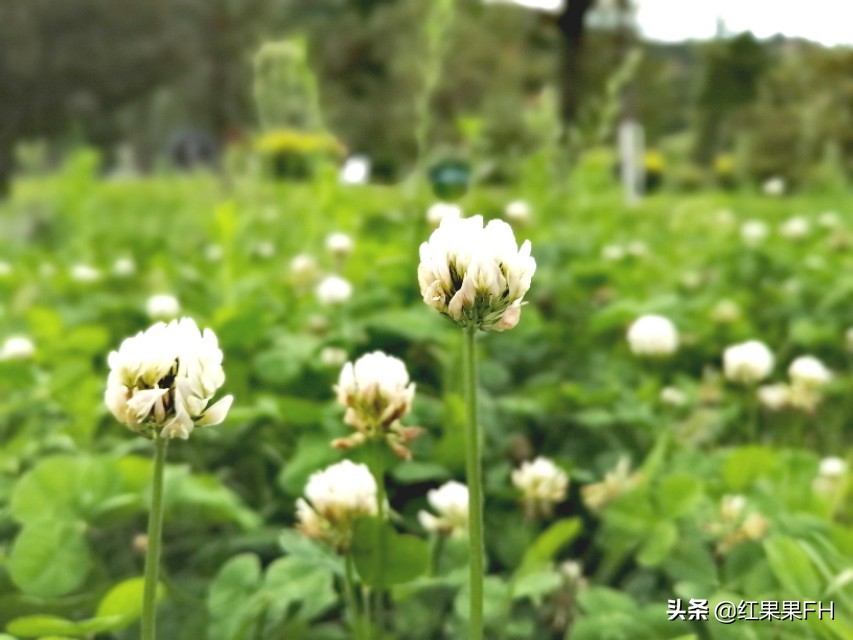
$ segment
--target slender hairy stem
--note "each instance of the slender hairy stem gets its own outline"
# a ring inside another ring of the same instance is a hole
[[[163,481],[166,453],[168,441],[155,435],[154,442],[155,450],[154,461],[151,510],[149,515],[147,549],[145,564],[145,578],[141,627],[141,640],[156,640],[156,614],[155,610],[159,570],[163,515]]]
[[[464,392],[467,411],[467,417],[465,433],[466,447],[466,471],[469,496],[470,611],[469,640],[483,640],[483,589],[484,567],[483,501],[481,470],[480,436],[478,422],[477,399],[477,373],[475,347],[475,328],[469,327],[464,330],[463,353]]]
[[[379,534],[377,542],[377,578],[378,584],[375,595],[375,608],[376,640],[382,640],[384,633],[384,616],[383,595],[384,591],[382,587],[385,577],[386,553],[385,526],[379,528]],[[377,485],[377,515],[384,522],[386,515],[386,495],[384,479],[385,472],[384,455],[384,443],[380,441],[372,442],[373,452],[373,461],[374,473]]]
[[[347,553],[345,560],[344,595],[348,611],[350,615],[350,623],[356,639],[361,640],[364,636],[362,618],[356,598],[355,592],[353,572],[353,562],[351,554]]]

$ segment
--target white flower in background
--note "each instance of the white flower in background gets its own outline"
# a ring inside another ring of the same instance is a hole
[[[303,253],[295,256],[290,260],[289,267],[291,280],[295,286],[308,286],[316,282],[319,275],[319,271],[316,259],[312,255]]]
[[[113,264],[112,271],[115,276],[122,278],[132,276],[136,271],[136,264],[132,257],[124,256],[115,260]]]
[[[437,489],[430,490],[427,494],[427,501],[437,514],[437,516],[423,510],[418,513],[418,519],[426,531],[459,536],[467,534],[468,524],[469,491],[465,485],[455,481],[449,481]]]
[[[766,517],[759,513],[753,512],[746,517],[740,528],[740,532],[744,538],[755,541],[761,539],[766,535],[769,525]]]
[[[350,236],[342,232],[333,232],[326,237],[325,242],[325,248],[329,253],[338,258],[343,258],[349,256],[352,252],[354,248],[354,242]]]
[[[192,319],[184,318],[165,324],[161,322],[123,341],[118,350],[110,353],[108,359],[110,369],[105,396],[106,405],[117,419],[132,430],[150,437],[159,433],[159,437],[187,439],[195,427],[216,425],[224,420],[234,398],[229,395],[208,407],[210,401],[225,379],[222,363],[223,355],[215,335],[210,329],[200,330]]]
[[[703,278],[702,274],[696,271],[687,271],[681,276],[680,281],[681,285],[686,289],[691,290],[697,289],[703,282]]]
[[[221,245],[213,243],[206,246],[204,252],[205,259],[209,262],[213,263],[218,262],[222,260],[224,256],[224,251]]]
[[[336,305],[344,303],[351,298],[353,291],[352,285],[346,280],[339,276],[333,275],[325,278],[319,283],[316,289],[316,294],[319,301],[325,305]]]
[[[725,227],[729,227],[735,223],[736,219],[736,215],[732,210],[728,209],[721,209],[716,212],[714,218],[715,222],[718,226]]]
[[[735,522],[739,520],[743,514],[747,504],[746,498],[742,495],[726,495],[722,497],[720,510],[721,518],[724,522]]]
[[[11,264],[5,261],[0,261],[0,278],[4,278],[9,277],[12,273],[13,269]]]
[[[32,340],[25,336],[21,335],[10,336],[5,340],[0,348],[0,360],[24,360],[32,358],[35,353],[35,345]]]
[[[347,158],[339,173],[339,180],[342,184],[359,185],[365,184],[369,181],[371,170],[371,161],[367,156],[361,155],[354,155]]]
[[[815,388],[826,384],[832,380],[832,374],[820,360],[813,356],[807,355],[796,358],[789,366],[788,373],[792,381],[796,385],[801,385],[808,388]]]
[[[774,196],[778,197],[784,194],[786,190],[786,183],[785,179],[779,176],[775,176],[768,179],[763,183],[762,188],[765,195]]]
[[[742,315],[739,305],[735,302],[729,299],[725,299],[718,302],[711,311],[711,319],[715,322],[721,324],[729,324],[739,321]]]
[[[523,298],[530,286],[537,264],[530,254],[531,244],[526,240],[519,249],[511,227],[503,220],[493,220],[484,226],[482,215],[460,219],[445,218],[440,225],[420,247],[419,283],[424,302],[462,327],[472,327],[484,330],[502,331],[515,327],[519,320]]]
[[[523,462],[520,467],[512,472],[511,477],[513,485],[521,491],[527,517],[535,517],[539,515],[551,515],[554,505],[566,499],[569,482],[568,475],[549,459],[541,456],[536,458],[531,462]]]
[[[819,475],[823,477],[836,479],[844,476],[847,472],[847,462],[843,459],[839,457],[826,457],[821,460],[819,466]]]
[[[767,409],[771,411],[779,411],[787,407],[790,400],[791,390],[785,383],[763,385],[757,389],[757,397],[760,404]]]
[[[156,294],[149,297],[146,303],[146,313],[151,319],[168,320],[176,318],[179,314],[181,309],[179,301],[173,294]]]
[[[686,405],[688,401],[687,395],[681,390],[676,387],[670,386],[665,386],[660,393],[660,399],[663,404],[675,407],[681,407]]]
[[[603,247],[601,251],[601,257],[605,260],[615,262],[622,260],[626,254],[625,250],[621,245],[611,244]]]
[[[324,366],[333,367],[339,367],[345,364],[347,360],[347,351],[341,348],[328,346],[322,349],[320,353],[320,361]]]
[[[634,257],[644,257],[648,252],[648,248],[646,244],[642,241],[638,240],[633,240],[628,243],[625,248],[628,254]]]
[[[259,258],[267,260],[275,256],[276,250],[275,244],[271,241],[265,240],[256,244],[254,248],[254,252]]]
[[[458,205],[450,203],[440,202],[436,202],[427,209],[426,216],[427,221],[431,226],[436,227],[440,225],[442,221],[446,218],[458,219],[462,217],[462,210]]]
[[[334,440],[333,445],[339,448],[351,448],[371,439],[384,439],[396,454],[406,458],[412,457],[406,445],[421,433],[421,428],[401,426],[400,421],[411,409],[415,391],[415,384],[411,382],[405,364],[399,359],[379,351],[362,355],[355,363],[347,362],[342,369],[337,384],[334,388],[338,403],[347,410],[343,421],[357,432],[348,438]]]
[[[98,282],[102,276],[101,272],[96,268],[86,264],[76,264],[71,267],[70,274],[72,279],[77,282],[87,284]]]
[[[374,478],[367,466],[344,460],[312,474],[309,478],[304,492],[306,499],[297,499],[296,506],[298,523],[297,528],[306,536],[323,540],[342,552],[348,548],[354,522],[359,517],[376,515],[378,511],[377,506],[377,486]]]
[[[807,237],[810,232],[810,222],[804,217],[800,216],[796,216],[788,219],[781,224],[779,228],[779,232],[782,237],[793,240],[799,240]]]
[[[598,511],[616,498],[639,485],[642,481],[642,476],[639,472],[631,474],[630,461],[627,457],[621,457],[614,468],[606,473],[601,482],[589,484],[581,488],[581,497],[587,508],[593,511]]]
[[[628,329],[627,338],[631,350],[635,355],[646,356],[663,356],[670,355],[678,349],[678,333],[673,323],[667,318],[657,315],[644,315],[637,319]]]
[[[833,211],[828,211],[820,214],[818,217],[817,222],[819,226],[825,229],[834,229],[841,226],[841,219],[838,213]]]
[[[504,217],[510,221],[523,225],[528,223],[532,216],[532,211],[528,202],[523,200],[516,200],[507,204],[504,210]]]
[[[769,229],[766,223],[758,220],[750,220],[742,223],[740,230],[740,235],[743,242],[749,246],[753,247],[759,245],[766,239],[769,234]]]
[[[853,353],[853,327],[851,327],[846,330],[844,338],[845,344],[845,349],[849,352]]]
[[[725,348],[723,356],[723,366],[725,375],[729,380],[742,384],[755,384],[768,376],[772,371],[775,359],[769,348],[762,342],[755,340],[751,340]]]

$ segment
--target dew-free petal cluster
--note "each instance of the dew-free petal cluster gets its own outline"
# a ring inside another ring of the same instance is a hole
[[[106,405],[116,418],[132,430],[147,436],[187,439],[195,427],[215,425],[224,420],[233,400],[233,396],[227,396],[212,405],[208,406],[225,379],[222,363],[223,355],[213,330],[205,329],[203,333],[191,318],[183,318],[166,324],[161,322],[123,341],[118,350],[110,353],[108,363],[110,368],[105,395]]]
[[[519,322],[522,301],[530,286],[537,264],[530,254],[531,248],[530,241],[525,241],[519,248],[511,227],[505,221],[493,220],[485,225],[481,215],[459,219],[445,218],[440,225],[420,248],[419,283],[424,302],[462,327],[472,327],[485,330],[502,331],[513,327]]]
[[[450,481],[436,489],[430,490],[427,494],[427,501],[437,515],[421,509],[418,515],[421,525],[428,531],[449,535],[463,535],[468,531],[469,513],[469,492],[466,486],[456,481]]]

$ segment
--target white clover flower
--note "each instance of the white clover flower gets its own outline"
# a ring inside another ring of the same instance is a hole
[[[342,184],[357,185],[365,184],[369,181],[371,170],[371,161],[367,156],[361,155],[354,155],[347,158],[339,173],[339,180]]]
[[[13,271],[12,265],[5,261],[0,261],[0,278],[5,278],[11,275]]]
[[[146,303],[146,313],[151,319],[168,320],[176,318],[180,313],[181,308],[179,300],[173,295],[164,293],[162,294],[156,294],[149,297]]]
[[[352,252],[354,248],[354,242],[350,236],[342,232],[333,232],[326,237],[325,242],[325,247],[328,252],[334,256],[340,258],[349,256]]]
[[[396,357],[377,351],[363,355],[355,363],[347,362],[342,369],[335,389],[337,402],[346,409],[344,422],[356,430],[356,434],[348,438],[336,440],[333,444],[340,448],[350,448],[371,439],[384,439],[398,455],[408,459],[411,455],[405,445],[422,432],[419,428],[401,426],[400,421],[411,409],[415,391],[415,384],[411,382],[404,363]]]
[[[71,278],[78,283],[88,284],[98,282],[102,276],[101,272],[96,268],[86,264],[80,264],[72,265],[70,272]]]
[[[648,252],[648,247],[643,241],[639,240],[633,240],[628,243],[625,248],[626,252],[630,255],[637,258],[646,256]]]
[[[184,318],[166,324],[159,322],[148,329],[124,340],[118,350],[110,353],[108,359],[110,370],[104,402],[116,418],[132,430],[149,437],[178,438],[187,439],[195,427],[210,426],[223,422],[234,398],[230,394],[208,408],[208,404],[225,379],[222,363],[223,355],[215,335],[209,328],[202,333],[192,318]]]
[[[689,290],[695,290],[702,284],[703,278],[702,274],[696,271],[688,271],[683,273],[680,279],[680,282],[683,287]]]
[[[687,395],[681,390],[676,387],[670,386],[665,386],[660,393],[660,399],[663,404],[675,407],[681,407],[686,405],[688,401]]]
[[[344,303],[351,298],[353,291],[352,285],[346,280],[339,276],[333,275],[325,278],[319,283],[316,289],[316,294],[318,299],[322,304],[330,306]]]
[[[712,309],[710,314],[713,321],[720,324],[730,324],[738,321],[741,317],[741,309],[737,303],[729,299],[725,299],[719,301]]]
[[[5,340],[0,348],[0,360],[24,360],[32,358],[35,353],[35,345],[32,340],[25,336],[21,335],[10,336]]]
[[[526,513],[530,518],[539,515],[551,515],[554,505],[566,499],[569,482],[568,475],[549,459],[539,456],[531,462],[523,462],[521,466],[512,472],[511,477],[513,485],[521,491]]]
[[[769,229],[766,223],[758,220],[750,220],[742,223],[740,230],[740,235],[743,242],[749,246],[753,247],[759,245],[766,239],[769,234]]]
[[[214,262],[219,262],[223,259],[224,255],[224,251],[221,245],[213,243],[206,246],[204,252],[205,259],[209,262],[216,263]]]
[[[266,240],[257,243],[254,248],[254,252],[259,258],[267,260],[275,256],[276,250],[275,244],[270,241]]]
[[[783,195],[786,190],[786,183],[785,179],[779,176],[775,176],[768,179],[763,183],[762,188],[765,195],[777,197]]]
[[[836,479],[844,476],[847,472],[847,462],[843,459],[839,457],[826,457],[821,460],[819,464],[819,475],[824,477]]]
[[[673,323],[667,318],[657,315],[644,315],[637,319],[630,327],[627,333],[627,339],[631,350],[634,354],[642,356],[663,356],[670,355],[678,349],[678,333]]]
[[[825,229],[834,229],[841,226],[841,219],[838,213],[833,211],[827,211],[820,214],[817,221],[819,226]]]
[[[606,473],[601,482],[589,484],[581,488],[581,496],[584,503],[589,510],[598,511],[616,498],[637,486],[642,482],[642,476],[639,472],[631,474],[630,460],[626,457],[621,457],[614,468]]]
[[[485,4],[513,4],[525,8],[553,14],[558,14],[565,9],[566,0],[483,0]]]
[[[760,404],[767,409],[771,411],[779,411],[787,407],[790,401],[791,390],[787,385],[781,383],[775,384],[762,385],[757,390],[757,397]]]
[[[295,256],[289,262],[290,278],[294,285],[299,286],[309,286],[316,282],[319,275],[319,271],[317,261],[313,255],[303,253]]]
[[[445,218],[458,219],[462,217],[462,210],[458,205],[450,203],[440,202],[436,202],[427,209],[426,216],[427,222],[434,227],[438,227]]]
[[[754,384],[767,377],[773,369],[775,359],[769,348],[762,342],[755,340],[751,340],[746,342],[733,345],[725,349],[723,356],[723,365],[725,376],[731,381],[743,384]]]
[[[788,219],[780,225],[779,232],[782,237],[793,240],[799,240],[807,237],[810,232],[810,222],[804,217],[800,216],[796,216]]]
[[[323,365],[331,367],[334,366],[341,366],[345,364],[347,360],[347,350],[337,347],[333,347],[329,346],[322,349],[320,353],[320,360]]]
[[[530,286],[537,264],[530,254],[531,244],[526,240],[519,249],[511,227],[503,220],[493,220],[484,226],[482,215],[469,218],[459,219],[445,218],[427,242],[421,244],[418,279],[424,302],[461,326],[488,330],[501,331],[513,328],[519,321],[522,301]]]
[[[469,494],[467,486],[455,481],[449,481],[437,489],[430,490],[427,494],[427,499],[430,505],[436,512],[437,516],[423,510],[419,511],[418,518],[422,526],[428,531],[449,535],[461,536],[467,534],[469,517]]]
[[[820,360],[813,356],[807,355],[796,358],[790,365],[788,369],[788,374],[795,385],[801,385],[808,388],[815,388],[826,384],[832,380],[832,374]]]
[[[715,223],[719,226],[724,227],[730,227],[736,221],[736,217],[734,212],[730,209],[721,209],[716,212],[714,216]]]
[[[532,212],[530,205],[527,201],[521,200],[515,200],[508,203],[504,210],[504,214],[507,220],[523,225],[526,224],[531,220]]]
[[[344,460],[312,474],[309,478],[305,490],[306,499],[297,499],[296,506],[298,523],[297,528],[306,536],[320,539],[332,545],[341,552],[348,548],[354,522],[358,518],[364,516],[373,516],[378,513],[377,502],[377,486],[374,478],[367,466]]]
[[[720,511],[723,522],[734,522],[740,519],[743,514],[747,504],[747,499],[742,495],[726,495],[722,497]]]
[[[601,251],[601,257],[605,260],[615,262],[622,260],[626,256],[626,251],[621,245],[611,244],[603,247]]]
[[[122,278],[132,276],[136,271],[136,264],[132,257],[124,256],[115,260],[112,267],[112,271],[115,276]]]

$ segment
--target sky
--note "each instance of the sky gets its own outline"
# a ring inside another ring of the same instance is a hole
[[[652,39],[674,41],[688,38],[701,39],[713,37],[716,33],[718,17],[722,19],[728,32],[735,33],[750,30],[759,38],[770,37],[777,33],[807,38],[829,46],[840,44],[853,44],[853,0],[810,0],[806,3],[793,0],[636,0],[639,8],[637,17],[641,30],[645,36]]]
[[[649,39],[669,41],[713,38],[717,31],[718,19],[722,20],[728,33],[751,31],[758,38],[767,38],[779,33],[793,37],[802,37],[830,46],[841,44],[853,45],[853,0],[809,0],[805,2],[793,0],[634,0],[638,8],[637,18],[641,32]],[[541,11],[558,12],[567,0],[482,0],[487,3],[514,4]]]

